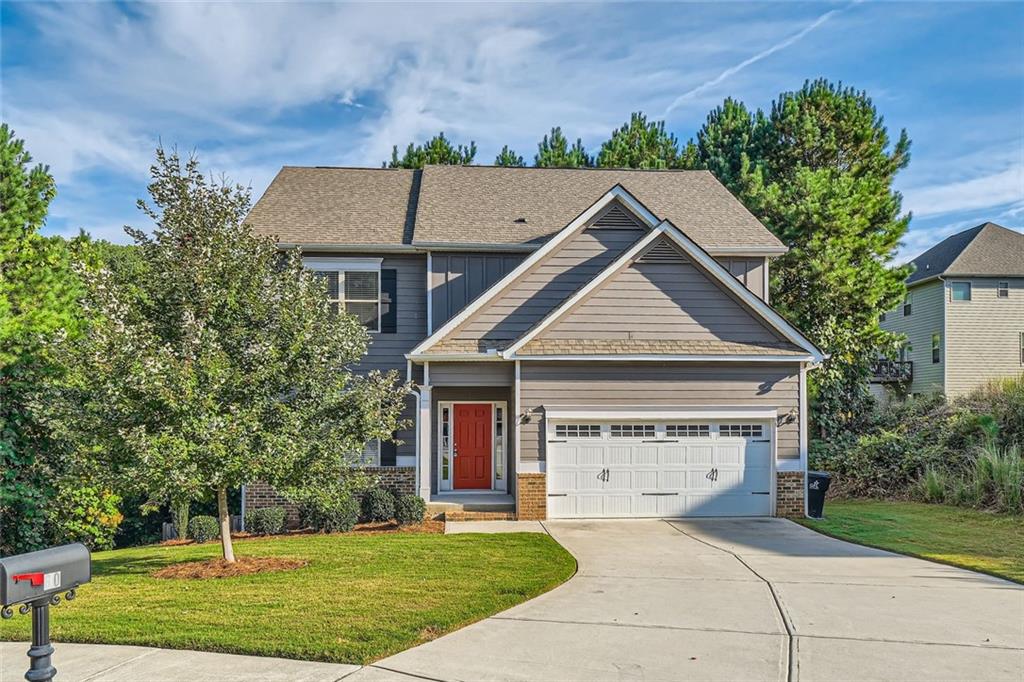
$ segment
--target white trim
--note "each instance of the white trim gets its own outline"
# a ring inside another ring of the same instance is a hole
[[[417,466],[418,474],[418,495],[425,500],[429,500],[432,491],[431,476],[431,461],[430,457],[431,445],[431,432],[430,426],[431,399],[432,387],[425,383],[420,388],[420,397],[417,421],[417,436],[419,440]]]
[[[808,461],[808,413],[806,379],[807,368],[803,364],[800,369],[799,380],[799,453],[800,457],[797,471],[802,471],[804,474],[804,516],[808,515],[806,483],[807,479]]]
[[[424,362],[423,365],[424,369],[423,372],[423,385],[430,385],[429,366],[429,362]]]
[[[483,361],[500,361],[504,362],[505,358],[501,357],[495,350],[487,353],[475,354],[470,354],[466,353],[462,354],[453,353],[445,354],[426,354],[414,355],[410,353],[405,354],[405,358],[414,362],[443,361],[466,361],[470,362]]]
[[[309,269],[329,270],[366,271],[380,271],[382,264],[383,258],[323,257],[303,257],[303,266]]]
[[[503,356],[507,359],[515,359],[517,350],[534,338],[548,326],[565,314],[591,292],[627,265],[636,255],[640,247],[651,242],[658,234],[663,234],[672,240],[716,279],[757,313],[777,331],[795,344],[807,350],[813,362],[820,362],[825,356],[808,339],[732,275],[716,260],[667,220],[661,222],[640,242],[620,257],[575,294],[552,311],[537,325],[504,351]]]
[[[427,318],[426,326],[428,337],[432,332],[433,325],[432,306],[432,254],[429,250],[426,255],[426,296]]]
[[[514,420],[514,430],[515,466],[514,470],[517,476],[521,470],[521,418],[520,414],[522,409],[521,396],[521,364],[517,359],[514,363],[514,385],[513,390],[515,411]],[[516,495],[518,494],[518,486],[515,487]]]
[[[738,406],[701,406],[682,408],[636,405],[610,406],[606,405],[594,406],[578,405],[580,406],[560,406],[544,407],[544,417],[546,421],[583,420],[603,421],[610,420],[658,420],[662,421],[681,420],[710,419],[719,421],[728,420],[776,420],[778,412],[777,408]]]
[[[521,462],[517,471],[517,473],[546,473],[546,461],[530,461],[528,462]]]
[[[720,246],[718,247],[708,247],[704,250],[713,255],[746,256],[780,256],[789,252],[789,248],[784,246]]]
[[[367,253],[416,253],[420,251],[411,245],[401,244],[347,244],[334,242],[330,243],[313,243],[279,242],[275,245],[281,250],[289,250],[298,249],[304,251],[331,253],[329,252],[348,253],[360,252]]]
[[[438,491],[446,493],[500,492],[507,493],[509,489],[508,444],[509,411],[507,401],[477,400],[444,400],[437,403],[436,429],[438,481]],[[443,458],[444,452],[442,436],[443,422],[442,417],[444,408],[449,408],[449,445],[454,450],[456,431],[456,415],[455,406],[460,404],[487,404],[491,406],[492,435],[491,452],[491,487],[487,489],[458,489],[454,487],[455,469],[454,454],[450,457],[449,480],[443,478]],[[498,457],[497,453],[496,422],[498,408],[503,409],[503,426],[501,438],[501,451],[505,461],[502,468],[503,477],[500,483],[496,479]]]
[[[515,354],[507,359],[537,361],[620,361],[624,362],[645,361],[664,361],[727,362],[733,361],[744,362],[766,362],[770,363],[789,362],[808,362],[814,360],[814,356],[772,355],[649,355],[622,354],[618,355],[548,355],[536,356]],[[430,356],[430,360],[437,360],[438,356]]]
[[[416,346],[409,355],[415,356],[423,354],[426,349],[433,345],[468,319],[473,314],[493,299],[508,286],[569,238],[580,228],[586,224],[606,206],[617,199],[624,204],[650,227],[657,223],[657,218],[634,198],[621,185],[617,184],[542,246],[535,251],[497,283],[493,285],[435,332]]]
[[[414,241],[411,245],[419,250],[456,251],[476,251],[516,253],[536,251],[541,245],[537,244],[507,243],[452,242]]]
[[[769,259],[764,257],[763,262],[763,298],[766,304],[770,304],[770,286],[769,263]]]

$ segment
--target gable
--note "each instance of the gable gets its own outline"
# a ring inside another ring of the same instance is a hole
[[[613,275],[537,336],[538,340],[653,340],[752,344],[772,347],[787,341],[665,238],[661,238],[631,263]]]
[[[432,352],[474,353],[504,348],[534,326],[557,306],[599,274],[648,232],[648,228],[617,200],[551,253],[509,284],[482,308],[449,333],[432,348]]]

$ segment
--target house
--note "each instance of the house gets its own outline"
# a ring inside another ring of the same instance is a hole
[[[787,248],[708,172],[429,166],[422,170],[283,167],[247,219],[257,233],[275,236],[282,249],[301,247],[306,265],[327,277],[333,302],[364,320],[373,340],[361,369],[400,369],[417,386],[406,413],[416,428],[395,435],[399,443],[370,444],[366,455],[385,481],[451,509],[506,510],[521,519],[803,514],[807,445],[806,371],[822,360],[822,353],[769,305],[768,274],[771,260]],[[264,486],[249,486],[249,505],[272,504],[275,494]]]
[[[905,335],[906,339],[897,362],[881,361],[876,368],[873,390],[879,396],[881,386],[890,386],[912,394],[940,392],[952,397],[960,396],[993,379],[1020,375],[1024,370],[1024,234],[988,222],[948,237],[913,260],[914,272],[906,279],[907,293],[902,305],[882,316],[881,328]]]

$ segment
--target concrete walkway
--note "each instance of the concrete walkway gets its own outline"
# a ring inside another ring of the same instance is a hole
[[[116,681],[173,682],[335,682],[359,670],[360,666],[298,661],[275,658],[160,649],[148,647],[56,643],[53,660],[58,672],[56,682],[111,682]],[[27,643],[0,642],[0,682],[23,682],[23,676],[28,667]]]
[[[1024,680],[1024,587],[979,574],[833,540],[781,519],[544,522],[551,534],[578,558],[580,570],[570,582],[545,595],[447,636],[383,660],[350,676],[347,680],[411,680],[411,676],[442,680],[967,680]]]
[[[908,680],[1024,681],[1024,587],[984,575],[833,540],[781,519],[545,522],[543,526],[579,560],[579,573],[568,583],[544,595],[444,637],[362,668],[272,659],[124,647],[58,644],[59,680],[344,680],[353,682],[433,680]],[[0,644],[0,682],[15,682],[25,670],[24,644]]]

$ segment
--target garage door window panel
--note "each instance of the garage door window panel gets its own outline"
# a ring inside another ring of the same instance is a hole
[[[656,435],[656,429],[654,424],[612,424],[610,428],[610,436],[613,438],[642,438],[653,439]]]
[[[560,424],[555,426],[555,434],[557,438],[601,438],[601,426],[598,424]]]
[[[711,429],[711,424],[668,424],[666,427],[666,437],[671,438],[705,438],[710,437]]]
[[[719,431],[721,437],[727,437],[763,438],[763,426],[756,424],[721,424]]]

